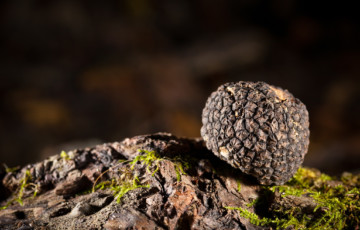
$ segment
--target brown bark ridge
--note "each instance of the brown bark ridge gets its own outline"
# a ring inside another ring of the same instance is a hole
[[[229,210],[224,207],[244,207],[255,212],[253,207],[245,206],[260,196],[260,188],[253,179],[232,168],[209,152],[201,139],[179,138],[167,133],[158,133],[127,138],[121,142],[108,143],[85,149],[71,151],[64,155],[55,155],[41,162],[29,165],[14,172],[1,173],[2,184],[0,184],[1,206],[8,205],[6,209],[0,210],[0,229],[162,229],[267,229],[251,224],[247,218],[240,217],[236,210]],[[316,206],[311,199],[298,200],[302,198],[282,200],[275,196],[269,198],[264,210],[279,206],[303,206],[304,210],[312,209]],[[120,181],[135,184],[140,186],[124,192],[122,197],[114,196],[114,186]],[[161,160],[145,163],[141,161],[131,163],[129,162],[145,152],[158,153]],[[109,183],[111,188],[91,190],[95,182],[99,185]]]

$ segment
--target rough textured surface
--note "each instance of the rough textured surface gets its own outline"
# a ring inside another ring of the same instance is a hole
[[[68,152],[69,160],[57,155],[36,164],[29,165],[18,171],[0,175],[3,179],[1,184],[7,192],[2,191],[1,196],[2,201],[0,205],[4,205],[15,196],[10,194],[17,191],[27,170],[31,173],[31,178],[28,182],[39,186],[39,192],[35,198],[31,187],[24,190],[23,207],[15,202],[6,209],[0,211],[0,229],[257,229],[248,220],[239,217],[236,211],[226,210],[224,206],[243,206],[258,196],[257,192],[258,186],[249,182],[243,177],[234,174],[234,169],[227,167],[226,163],[219,160],[211,155],[201,139],[185,139],[177,138],[169,134],[154,134],[125,139],[124,141],[106,144],[90,148]],[[133,169],[143,184],[149,184],[150,188],[137,188],[125,194],[120,203],[116,203],[111,190],[98,190],[94,193],[80,194],[92,187],[92,184],[100,174],[106,170],[111,169],[103,176],[102,180],[121,177],[126,170],[132,170],[128,165],[119,164],[119,159],[132,159],[139,154],[138,149],[147,150],[154,150],[165,158],[159,162],[160,169],[153,175],[147,172],[146,167],[137,163]],[[183,158],[191,158],[191,166],[179,181],[172,159],[177,156]],[[238,186],[237,179],[242,181],[242,192],[238,192]]]
[[[301,224],[302,228],[310,227],[317,223],[338,229],[339,218],[334,219],[334,215],[348,217],[345,229],[359,229],[358,207],[360,176],[345,175],[340,181],[331,179],[315,170],[303,169],[286,186],[261,186],[253,178],[239,172],[212,154],[201,139],[178,138],[169,134],[158,134],[138,136],[120,142],[110,143],[53,156],[41,162],[7,173],[0,166],[0,207],[12,202],[6,209],[0,210],[0,229],[106,229],[110,230],[121,229],[254,229],[293,229],[297,221],[290,218],[296,216],[298,221],[309,220]],[[111,189],[90,191],[97,178],[97,184],[126,178],[135,174],[139,184],[148,186],[136,188],[126,193],[118,202]],[[149,166],[135,160],[145,156],[150,151],[156,151],[158,160]],[[258,227],[260,218],[271,218],[270,224],[264,224],[268,227]],[[288,227],[281,227],[271,222],[280,219]],[[15,201],[23,187],[22,205]],[[322,194],[328,202],[317,199],[315,194]],[[184,172],[179,171],[179,162],[182,162]],[[334,209],[332,205],[341,203]],[[33,197],[34,190],[39,192]],[[147,151],[140,153],[138,149]],[[329,190],[329,194],[323,193]]]
[[[208,149],[212,150],[215,155],[247,174],[254,176],[261,184],[268,185],[275,184],[277,185],[286,183],[294,174],[302,163],[308,148],[309,142],[309,118],[305,105],[286,90],[260,82],[254,83],[241,81],[236,83],[227,83],[219,87],[208,99],[202,115],[202,119],[203,125],[201,129],[201,134],[205,141]]]

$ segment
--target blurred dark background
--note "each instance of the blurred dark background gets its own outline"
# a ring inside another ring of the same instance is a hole
[[[17,0],[0,2],[0,162],[12,166],[35,162],[60,151],[114,141],[140,134],[165,131],[181,136],[195,137],[200,135],[201,112],[208,95],[221,84],[230,81],[264,81],[287,89],[306,104],[310,113],[311,127],[311,145],[304,165],[320,168],[331,174],[338,174],[344,170],[355,171],[360,169],[360,50],[358,8],[347,3],[336,1],[260,1],[162,0],[86,1]]]

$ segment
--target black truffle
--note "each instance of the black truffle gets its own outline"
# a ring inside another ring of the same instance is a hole
[[[261,82],[247,82],[242,81],[235,83],[227,83],[221,86],[214,92],[209,97],[203,110],[201,134],[206,143],[208,149],[221,159],[227,162],[234,167],[239,169],[244,173],[254,176],[260,184],[267,185],[278,185],[286,183],[294,174],[303,162],[304,157],[307,152],[309,143],[309,118],[307,109],[303,103],[286,90]]]

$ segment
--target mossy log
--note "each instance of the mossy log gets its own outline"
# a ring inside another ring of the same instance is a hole
[[[310,228],[329,229],[337,228],[359,229],[359,193],[360,181],[359,176],[346,174],[338,181],[315,170],[301,168],[292,180],[283,186],[259,186],[255,179],[244,175],[217,158],[207,150],[201,139],[178,138],[167,133],[159,133],[128,138],[121,142],[108,143],[90,148],[62,153],[35,164],[29,165],[21,169],[2,169],[1,174],[0,194],[2,210],[0,210],[0,229],[221,229],[306,229]]]

